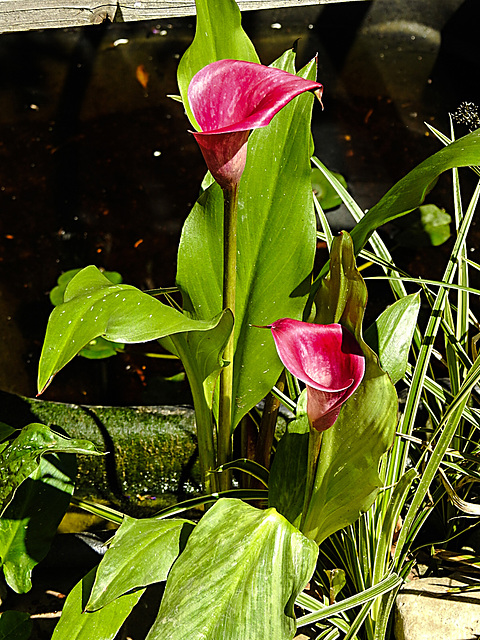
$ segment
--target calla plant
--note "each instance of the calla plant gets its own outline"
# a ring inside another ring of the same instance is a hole
[[[190,107],[201,131],[193,133],[199,145],[208,168],[216,181],[222,189],[224,198],[223,243],[223,309],[230,309],[235,317],[237,267],[237,224],[238,186],[246,164],[248,138],[252,130],[267,126],[275,116],[294,98],[307,91],[315,91],[321,101],[322,85],[317,82],[299,77],[280,69],[246,61],[226,59],[210,63],[194,75],[188,87],[188,99]],[[228,463],[231,455],[232,438],[234,335],[230,334],[223,356],[226,366],[221,370],[219,390],[218,448],[218,465]],[[219,478],[223,489],[227,489],[229,484],[228,474]]]
[[[314,60],[296,73],[294,51],[288,51],[270,67],[262,66],[240,23],[240,11],[233,0],[197,0],[197,33],[178,70],[180,92],[206,162],[216,182],[208,182],[184,224],[178,252],[176,285],[182,301],[179,308],[157,299],[162,290],[146,293],[128,285],[110,282],[94,265],[81,270],[68,285],[63,299],[50,316],[39,369],[39,391],[90,341],[100,336],[123,344],[156,340],[182,361],[191,386],[196,415],[200,468],[205,494],[142,520],[77,500],[78,504],[121,525],[102,561],[70,594],[52,640],[114,637],[145,588],[159,581],[167,581],[158,614],[147,640],[219,640],[292,640],[296,630],[294,603],[315,571],[319,545],[371,507],[382,487],[396,483],[378,472],[394,437],[398,408],[394,384],[405,372],[419,302],[407,299],[396,313],[394,331],[385,320],[376,326],[376,344],[381,345],[380,360],[364,340],[362,324],[368,294],[354,259],[378,226],[418,206],[440,173],[450,167],[480,164],[480,136],[474,133],[438,153],[401,181],[361,218],[352,232],[332,239],[329,229],[330,262],[315,273],[317,230],[311,182],[312,137],[311,132],[312,91],[322,95]],[[295,413],[284,434],[272,448],[279,397]],[[264,488],[229,488],[232,467],[254,476]],[[170,517],[199,505],[215,503],[197,523]],[[246,460],[231,460],[233,432],[240,424]],[[318,161],[317,166],[349,207],[352,199]],[[255,462],[260,447],[266,447],[265,467]],[[265,397],[265,407],[258,421],[259,404]],[[296,378],[308,387],[302,394]],[[257,330],[269,326],[273,335]]]

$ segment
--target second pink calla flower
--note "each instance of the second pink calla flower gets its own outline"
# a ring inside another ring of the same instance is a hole
[[[339,324],[319,325],[286,318],[276,321],[270,326],[280,359],[288,370],[307,385],[307,413],[311,424],[317,431],[323,431],[332,426],[338,417],[342,405],[354,392],[362,381],[365,371],[365,358],[356,339],[349,331]]]
[[[247,149],[247,141],[251,130],[268,125],[274,116],[295,97],[306,91],[316,91],[321,97],[322,85],[278,69],[250,62],[235,60],[222,60],[212,63],[200,70],[192,79],[188,88],[188,100],[195,118],[201,130],[193,133],[200,147],[206,163],[213,176],[223,189],[229,189],[238,184],[245,166]]]

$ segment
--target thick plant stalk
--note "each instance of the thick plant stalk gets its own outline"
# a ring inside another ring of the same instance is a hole
[[[224,238],[223,301],[223,309],[229,308],[235,316],[237,245],[237,219],[238,185],[236,184],[228,188],[223,189],[224,201]],[[224,351],[224,358],[226,366],[223,367],[220,376],[220,382],[219,417],[217,435],[217,463],[219,467],[231,459],[232,445],[232,419],[233,397],[233,369],[234,347],[234,331],[232,331]],[[224,472],[220,477],[220,490],[226,490],[231,487],[230,473]]]

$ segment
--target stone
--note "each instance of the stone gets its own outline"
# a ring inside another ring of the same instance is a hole
[[[480,636],[480,586],[478,580],[474,581],[467,577],[455,574],[450,577],[431,577],[414,580],[406,584],[400,591],[396,600],[394,634],[396,640],[430,640],[434,639],[449,640],[477,640]],[[452,589],[466,586],[475,585],[479,586],[478,590],[450,592]]]

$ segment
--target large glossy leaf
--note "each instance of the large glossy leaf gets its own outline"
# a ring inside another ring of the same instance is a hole
[[[162,520],[151,518],[138,520],[125,516],[124,521],[119,529],[98,568],[94,585],[86,609],[92,611],[102,608],[117,598],[132,590],[166,580],[171,566],[183,549],[187,539],[194,527],[193,523],[182,519]]]
[[[8,444],[0,453],[0,515],[7,506],[8,501],[12,499],[14,492],[21,483],[39,467],[41,458],[45,453],[62,452],[101,455],[96,450],[94,444],[86,440],[71,439],[63,436],[53,431],[47,426],[33,422],[19,431],[17,437]]]
[[[301,318],[306,299],[315,250],[315,223],[309,161],[311,148],[310,123],[313,96],[301,95],[277,114],[269,126],[253,132],[249,140],[247,164],[239,189],[237,249],[238,253],[235,322],[234,392],[233,422],[234,426],[271,388],[282,370],[274,344],[263,330],[250,326],[268,324],[282,317]],[[222,261],[223,195],[218,185],[213,184],[200,197],[184,226],[179,249],[177,283],[183,294],[185,307],[193,316],[205,319],[219,313],[222,307]],[[294,54],[290,52],[279,61],[278,67],[293,72]],[[312,62],[303,74],[306,78],[315,74],[315,66]]]
[[[416,293],[403,297],[387,308],[365,332],[365,341],[378,355],[381,366],[389,375],[394,384],[403,378],[406,371],[411,345],[420,307],[420,295]]]
[[[306,535],[320,543],[334,532],[354,522],[362,511],[366,511],[373,502],[380,486],[379,465],[381,458],[393,442],[398,406],[395,389],[388,375],[380,367],[376,356],[362,339],[362,324],[367,295],[365,284],[355,265],[352,240],[348,234],[343,233],[335,239],[332,245],[329,276],[324,279],[316,297],[317,313],[315,321],[321,323],[339,322],[352,331],[364,352],[366,363],[366,369],[364,379],[354,394],[346,401],[335,424],[324,432],[310,504],[302,528]]]
[[[78,353],[88,343],[99,336],[103,336],[110,340],[125,343],[133,343],[144,342],[183,331],[197,330],[201,331],[210,329],[218,324],[218,319],[199,321],[190,318],[173,308],[129,285],[113,284],[94,266],[88,266],[73,278],[65,290],[65,302],[54,309],[49,319],[39,367],[38,388],[43,391],[54,375]]]
[[[69,504],[74,487],[74,480],[76,473],[75,457],[67,454],[50,454],[41,458],[40,464],[18,488],[13,499],[0,518],[0,557],[3,563],[5,578],[10,587],[19,593],[27,592],[31,587],[31,571],[46,555],[59,524]]]
[[[422,204],[426,196],[435,184],[438,177],[441,173],[454,167],[472,166],[480,164],[480,130],[476,130],[445,147],[416,167],[390,189],[377,204],[373,206],[351,232],[351,236],[354,241],[356,255],[360,251],[374,230],[385,223],[413,210]]]
[[[152,640],[263,640],[268,637],[277,640],[290,640],[295,633],[294,603],[296,596],[303,588],[314,571],[318,550],[315,544],[306,538],[273,509],[262,511],[254,508],[239,500],[222,499],[207,512],[191,535],[184,550],[170,572],[158,617],[147,638]]]
[[[255,62],[260,62],[253,45],[241,26],[241,14],[235,0],[222,0],[222,2],[212,2],[208,0],[196,0],[197,16],[196,34],[192,43],[183,56],[178,66],[177,77],[180,93],[188,116],[194,127],[196,123],[188,103],[187,94],[188,85],[195,74],[209,63],[224,59],[234,59]]]
[[[52,636],[52,640],[113,640],[125,620],[146,589],[141,589],[122,596],[98,611],[86,613],[85,609],[94,581],[97,568],[91,571],[75,586],[66,599],[62,614]]]

